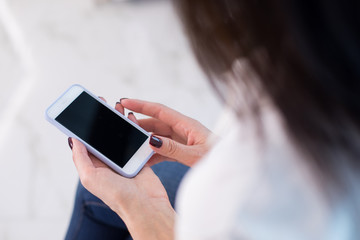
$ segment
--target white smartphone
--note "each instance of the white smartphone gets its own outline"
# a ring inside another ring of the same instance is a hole
[[[154,153],[149,146],[149,142],[150,134],[127,118],[103,101],[80,85],[75,84],[59,97],[46,111],[46,116],[47,120],[63,132],[70,137],[78,139],[86,146],[87,150],[106,164],[118,173],[126,177],[134,177],[151,157]]]

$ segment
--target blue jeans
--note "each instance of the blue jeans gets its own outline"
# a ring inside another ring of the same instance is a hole
[[[89,192],[79,183],[76,194],[75,203],[69,227],[65,239],[68,240],[78,240],[105,239],[109,240],[114,239],[132,239],[124,223],[118,215],[114,212],[98,198]],[[166,190],[172,206],[174,207],[175,203],[176,195],[179,184],[189,168],[177,162],[163,162],[153,166],[152,169],[159,178],[164,186]]]

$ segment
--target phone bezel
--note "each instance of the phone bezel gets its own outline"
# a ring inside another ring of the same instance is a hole
[[[45,114],[48,121],[54,125],[64,133],[70,137],[76,138],[82,142],[90,152],[110,167],[115,171],[122,175],[126,177],[134,177],[142,168],[155,152],[150,148],[148,143],[151,135],[146,131],[127,118],[119,112],[110,106],[105,102],[79,84],[74,84],[69,88],[52,104],[48,107]],[[105,107],[106,107],[112,111],[131,125],[143,133],[148,137],[141,146],[122,168],[116,164],[75,134],[61,124],[55,120],[57,116],[67,108],[82,92],[86,92],[88,94]]]

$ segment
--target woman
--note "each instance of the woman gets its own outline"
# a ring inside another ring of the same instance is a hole
[[[360,88],[360,32],[359,5],[357,1],[331,1],[271,0],[267,1],[225,0],[212,1],[198,0],[176,0],[176,5],[197,58],[221,98],[234,113],[232,119],[223,121],[230,128],[209,142],[210,132],[199,123],[162,105],[137,100],[125,99],[115,107],[121,112],[124,108],[150,116],[150,120],[137,120],[130,114],[131,119],[147,130],[155,134],[150,143],[157,155],[134,179],[126,179],[116,174],[88,153],[83,145],[72,139],[73,158],[83,186],[103,201],[124,221],[133,239],[254,239],[357,239],[359,234],[360,214],[359,206],[360,108],[359,92]],[[164,187],[149,166],[168,158],[192,167],[182,183],[177,201],[178,213],[174,211]]]

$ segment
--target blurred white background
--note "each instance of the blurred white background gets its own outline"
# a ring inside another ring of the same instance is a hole
[[[1,166],[0,179],[0,239],[63,239],[71,213],[75,189],[78,179],[67,142],[67,137],[44,120],[44,112],[47,106],[72,84],[79,83],[98,95],[105,97],[112,106],[122,97],[137,98],[163,103],[203,122],[207,127],[212,128],[220,111],[220,105],[195,62],[170,2],[159,0],[108,1],[103,0],[0,0],[0,162]]]

